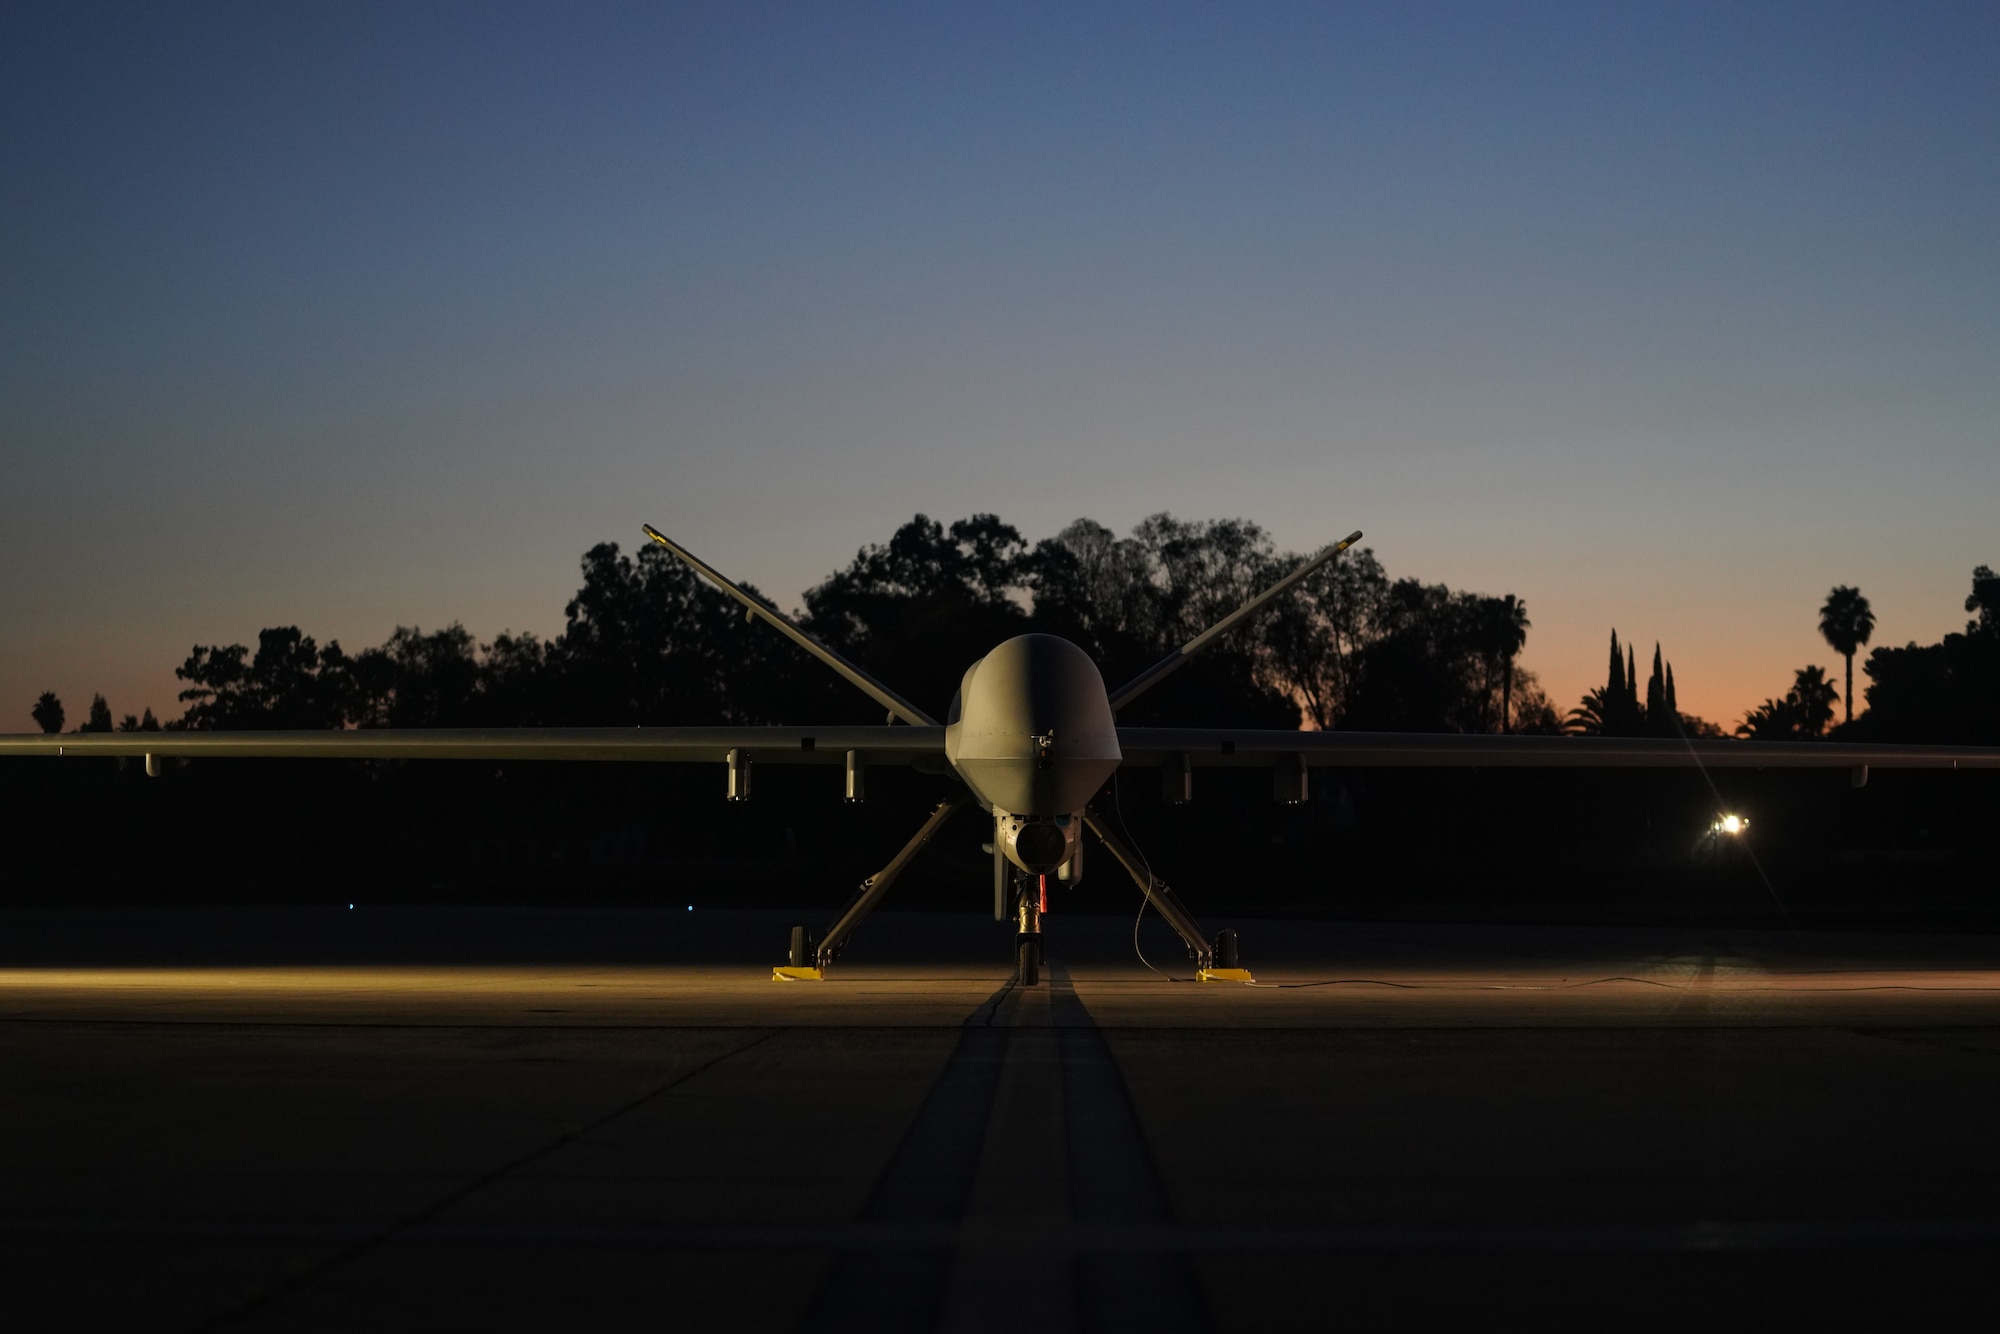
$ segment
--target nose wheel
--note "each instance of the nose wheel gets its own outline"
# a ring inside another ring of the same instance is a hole
[[[1033,987],[1039,984],[1042,967],[1042,944],[1039,936],[1022,935],[1017,938],[1017,984],[1026,987]]]
[[[1017,986],[1032,987],[1039,984],[1044,963],[1041,929],[1041,916],[1045,906],[1046,876],[1032,879],[1022,878],[1017,883]]]

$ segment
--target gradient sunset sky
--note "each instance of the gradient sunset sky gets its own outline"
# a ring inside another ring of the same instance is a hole
[[[1037,539],[1086,514],[1123,530],[1149,512],[1253,518],[1298,552],[1360,527],[1392,573],[1525,599],[1533,625],[1524,659],[1564,708],[1602,677],[1607,632],[1667,648],[1684,708],[1730,725],[1808,662],[1839,665],[1814,628],[1827,588],[1858,583],[1878,611],[1878,645],[1959,629],[1971,567],[2000,551],[2000,5],[1875,4],[123,5],[26,2],[0,20],[0,731],[28,730],[35,694],[56,689],[76,724],[95,690],[119,713],[180,714],[172,672],[194,643],[243,642],[280,623],[358,650],[405,624],[557,632],[586,547],[654,525],[785,603],[919,510],[944,519],[992,510]]]

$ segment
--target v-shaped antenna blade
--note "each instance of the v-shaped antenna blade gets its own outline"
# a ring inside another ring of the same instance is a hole
[[[1115,712],[1180,667],[1192,656],[1251,615],[1268,602],[1284,593],[1360,539],[1363,534],[1358,530],[1339,542],[1324,549],[1265,590],[1112,693],[1109,699],[1110,708]]]
[[[892,716],[912,725],[937,726],[936,720],[895,693],[782,615],[757,599],[688,551],[647,524],[642,526],[648,537],[666,549],[755,615],[763,619],[887,709]]]

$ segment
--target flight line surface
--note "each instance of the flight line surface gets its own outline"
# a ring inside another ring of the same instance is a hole
[[[1649,1327],[1925,1317],[1977,1295],[2000,1243],[2000,943],[1990,937],[1239,922],[1259,986],[1202,985],[1156,977],[1131,956],[1128,921],[1054,918],[1049,985],[1011,987],[1007,939],[977,917],[884,913],[824,983],[771,983],[769,961],[791,915],[396,911],[15,912],[0,913],[0,1279],[11,1329],[617,1328],[668,1323],[735,1329],[1250,1329],[1422,1316]]]

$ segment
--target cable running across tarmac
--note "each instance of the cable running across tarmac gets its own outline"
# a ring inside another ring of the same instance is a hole
[[[1132,835],[1123,818],[1119,787],[1119,772],[1114,770],[1111,781],[1114,811],[1120,831],[1127,843],[1139,857],[1150,884],[1156,880],[1143,850]],[[1139,939],[1140,926],[1151,900],[1149,891],[1142,888],[1140,905],[1134,920],[1133,933],[1133,945],[1135,953],[1144,966],[1169,982],[1185,982],[1191,979],[1176,978],[1154,966],[1144,954]]]

